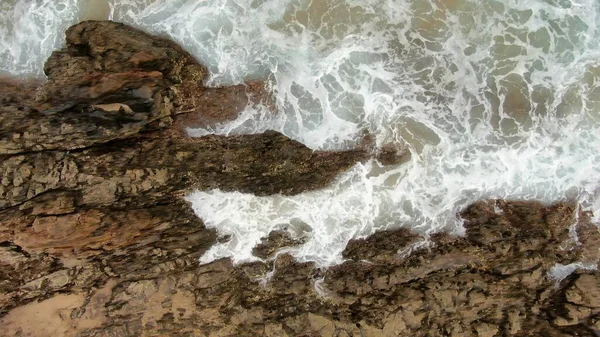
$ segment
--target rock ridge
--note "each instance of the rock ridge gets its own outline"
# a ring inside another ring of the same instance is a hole
[[[284,231],[272,232],[255,250],[265,261],[234,266],[228,258],[200,266],[197,259],[220,238],[197,218],[182,196],[193,189],[218,189],[258,194],[294,194],[328,185],[343,171],[369,156],[365,151],[315,152],[275,131],[252,135],[187,137],[184,126],[208,125],[232,119],[248,104],[271,104],[263,83],[254,82],[223,88],[207,88],[202,85],[208,71],[175,43],[118,23],[88,20],[66,30],[66,47],[53,53],[44,68],[48,81],[32,84],[5,80],[0,91],[0,304],[0,336],[483,336],[595,336],[600,328],[600,272],[576,266],[597,266],[600,235],[590,216],[571,203],[559,202],[548,205],[530,201],[487,200],[475,203],[459,213],[465,224],[465,236],[440,234],[424,237],[399,228],[351,241],[343,253],[346,263],[324,270],[311,263],[299,263],[287,254],[274,254],[282,246],[303,244],[301,239],[291,237]],[[559,281],[551,276],[557,264],[574,266],[572,273]],[[394,151],[389,160],[400,160]]]

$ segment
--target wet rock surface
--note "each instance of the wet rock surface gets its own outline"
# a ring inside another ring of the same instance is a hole
[[[284,230],[275,230],[270,232],[266,238],[262,238],[260,243],[252,249],[253,255],[265,259],[272,257],[276,252],[285,247],[297,246],[306,242],[305,237],[298,238],[294,238],[292,234]]]
[[[559,281],[551,277],[555,264],[579,263],[589,267],[598,264],[599,229],[575,205],[495,200],[478,202],[461,212],[467,233],[460,237],[438,234],[426,238],[403,229],[387,231],[348,243],[343,264],[322,271],[311,263],[299,263],[287,254],[274,254],[279,248],[301,243],[282,232],[271,233],[254,251],[266,261],[234,266],[226,259],[199,266],[198,259],[217,239],[216,232],[206,229],[182,197],[193,189],[225,189],[265,195],[298,193],[327,185],[342,171],[368,156],[364,151],[314,152],[276,132],[241,136],[188,138],[182,130],[192,120],[204,125],[234,118],[245,105],[268,102],[264,89],[256,82],[228,88],[203,88],[202,81],[207,71],[177,45],[119,24],[107,22],[85,22],[67,30],[67,47],[54,53],[44,68],[49,79],[40,86],[6,81],[1,91],[0,125],[0,336],[536,336],[593,336],[600,327],[600,273],[580,268]]]

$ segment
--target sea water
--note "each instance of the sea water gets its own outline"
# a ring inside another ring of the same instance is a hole
[[[355,165],[328,187],[294,196],[275,195],[266,197],[217,190],[191,192],[187,198],[206,225],[231,238],[215,245],[201,258],[202,263],[229,256],[235,263],[256,260],[251,249],[272,230],[280,229],[307,240],[302,246],[283,249],[302,261],[314,261],[322,267],[342,262],[341,252],[349,240],[370,235],[378,230],[405,227],[425,235],[441,231],[460,235],[465,231],[458,213],[472,202],[490,198],[549,201],[574,200],[584,209],[600,214],[600,95],[600,1],[594,0],[237,0],[62,0],[4,0],[0,5],[0,72],[16,76],[42,76],[42,65],[53,49],[60,48],[65,28],[83,19],[109,19],[132,25],[151,33],[170,37],[196,56],[210,71],[206,86],[231,85],[254,79],[266,79],[279,113],[250,104],[238,119],[207,129],[189,129],[191,136],[247,134],[275,129],[315,150],[345,150],[357,147],[368,133],[377,147],[407,148],[411,155],[409,162],[386,166],[373,159]]]

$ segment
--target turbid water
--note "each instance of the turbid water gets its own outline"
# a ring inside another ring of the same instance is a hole
[[[264,107],[249,106],[237,120],[211,129],[190,129],[190,135],[255,133],[273,128],[318,150],[347,149],[357,146],[365,134],[371,134],[377,147],[406,147],[412,155],[408,163],[384,166],[375,160],[356,165],[327,188],[291,197],[278,196],[264,197],[219,191],[197,192],[187,196],[205,224],[232,238],[215,246],[203,256],[202,263],[229,256],[237,262],[253,260],[252,247],[272,229],[284,229],[307,239],[304,245],[287,250],[301,261],[312,260],[323,266],[340,263],[343,248],[350,239],[369,235],[380,229],[407,227],[422,233],[445,231],[460,234],[463,226],[457,212],[476,200],[492,198],[578,201],[582,207],[600,215],[600,123],[600,3],[596,0],[438,0],[292,1],[230,0],[216,1],[71,0],[57,1],[5,0],[0,5],[0,70],[8,75],[42,77],[42,66],[49,53],[60,46],[64,29],[82,19],[112,19],[174,39],[206,65],[211,73],[206,84],[212,86],[240,83],[247,79],[268,78],[279,113],[274,115]]]

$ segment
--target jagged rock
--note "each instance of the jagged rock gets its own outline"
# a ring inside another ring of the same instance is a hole
[[[263,195],[278,193],[293,194],[324,186],[340,172],[367,156],[362,151],[332,152],[316,152],[272,130],[258,135],[189,137],[176,128],[185,126],[186,114],[201,120],[206,107],[210,118],[226,119],[234,117],[241,106],[234,101],[238,98],[249,99],[240,86],[221,88],[204,88],[202,82],[207,70],[171,41],[150,36],[132,28],[112,22],[84,22],[68,29],[66,47],[51,56],[44,68],[49,80],[41,84],[4,81],[0,111],[0,173],[0,230],[2,278],[0,285],[0,315],[13,308],[60,293],[86,292],[118,278],[120,284],[128,279],[149,278],[195,267],[199,256],[216,241],[215,232],[206,229],[182,197],[193,189],[211,189],[234,190]]]
[[[297,246],[302,244],[305,242],[305,238],[294,238],[288,231],[282,230],[276,230],[269,233],[269,234],[266,238],[262,238],[260,243],[255,247],[253,249],[253,255],[265,259],[271,257],[278,250],[284,247]]]
[[[386,144],[377,150],[376,157],[378,161],[384,165],[396,165],[404,163],[410,160],[411,154],[407,147],[390,144]]]
[[[599,229],[575,205],[563,202],[549,205],[532,202],[494,200],[477,202],[461,212],[467,234],[461,238],[437,233],[426,238],[403,229],[385,231],[348,243],[343,264],[322,271],[312,263],[299,263],[287,254],[272,255],[279,247],[300,242],[275,231],[256,252],[273,260],[234,266],[228,258],[199,266],[198,259],[217,239],[215,231],[207,230],[182,197],[190,190],[219,188],[258,194],[293,194],[327,185],[339,172],[367,156],[364,151],[314,152],[276,132],[242,136],[189,138],[180,130],[190,122],[211,123],[234,117],[249,100],[248,93],[264,98],[255,85],[205,89],[201,83],[207,71],[177,45],[114,22],[85,22],[67,30],[67,47],[53,54],[45,68],[49,78],[40,88],[7,81],[1,90],[0,117],[0,336],[489,336],[593,336],[600,323],[599,272],[578,270],[559,283],[549,276],[553,265],[580,262],[590,266],[598,262]]]

